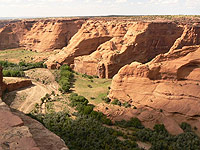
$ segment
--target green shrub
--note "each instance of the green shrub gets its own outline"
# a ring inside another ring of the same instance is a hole
[[[115,125],[119,126],[123,128],[133,127],[139,129],[143,129],[144,127],[141,122],[138,118],[132,118],[128,121],[123,120],[121,121],[117,121],[116,120]]]
[[[65,64],[66,65],[62,65],[60,68],[61,71],[64,71],[62,70],[67,71],[65,70],[72,72],[72,70],[69,66]]]
[[[82,77],[90,79],[93,79],[93,76],[87,75],[88,74],[83,74]]]
[[[74,107],[78,105],[87,105],[89,102],[85,97],[81,96],[77,95],[79,94],[73,93],[72,93],[69,98],[71,102],[71,105]]]
[[[164,134],[168,134],[167,130],[165,128],[164,124],[156,124],[153,129],[154,129],[155,132]]]
[[[90,97],[91,100],[95,100],[95,97]]]
[[[16,70],[3,70],[3,72],[2,72],[4,77],[24,77],[25,75],[26,74],[22,71]]]
[[[62,70],[60,73],[61,79],[64,79],[62,78],[70,80],[71,79],[74,77],[73,73],[67,70]]]
[[[71,102],[72,103],[70,103],[72,107],[75,107],[79,114],[82,114],[87,115],[105,124],[110,125],[112,124],[111,120],[106,117],[102,112],[97,112],[93,110],[94,106],[90,104],[88,104],[89,102],[86,98],[75,93],[72,93],[69,98]]]
[[[158,124],[154,126],[154,130],[144,128],[140,130],[137,131],[134,135],[140,140],[144,142],[149,142],[153,145],[152,146],[150,150],[163,150],[161,149],[168,150],[198,150],[200,146],[200,140],[198,136],[195,133],[191,132],[185,132],[179,135],[175,136],[170,135],[162,124]]]
[[[109,104],[111,102],[111,98],[110,100],[107,96],[106,98],[102,99],[105,103]]]
[[[62,67],[61,65],[60,72],[60,80],[59,78],[58,82],[61,87],[59,90],[60,91],[64,93],[69,92],[70,92],[70,90],[73,78],[74,78],[74,75],[71,69],[68,65],[63,65]]]
[[[0,66],[2,66],[4,70],[3,71],[3,75],[6,77],[24,77],[25,75],[26,74],[22,71],[28,70],[34,68],[41,68],[45,67],[44,63],[43,62],[31,63],[27,63],[23,61],[21,61],[17,64],[11,63],[7,61],[0,61]]]
[[[128,140],[122,141],[117,138],[118,132],[114,131],[113,129],[102,126],[102,124],[96,120],[91,117],[87,116],[78,116],[75,120],[71,119],[67,113],[62,112],[58,113],[52,113],[44,115],[32,116],[41,122],[47,128],[59,136],[63,139],[70,150],[138,150],[138,148],[137,144],[133,141]]]
[[[17,67],[17,64],[11,63],[7,61],[0,61],[0,66],[4,67],[2,68],[13,67]]]
[[[112,102],[112,104],[121,106],[121,102],[117,99],[114,99]]]
[[[185,122],[182,122],[180,126],[185,132],[191,132],[192,130],[191,125]]]
[[[131,106],[128,102],[124,102],[126,103],[123,103],[123,106],[126,108],[132,107]]]

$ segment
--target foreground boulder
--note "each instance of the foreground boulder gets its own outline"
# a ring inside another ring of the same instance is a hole
[[[68,149],[64,142],[57,136],[53,133],[46,129],[42,124],[35,120],[18,111],[10,109],[2,100],[0,96],[0,149],[1,150],[7,150],[11,149],[12,150],[16,149],[19,150],[52,150],[68,150]],[[2,70],[0,66],[0,92],[2,97],[3,87],[5,86],[3,82]],[[15,84],[15,89],[20,84],[13,83],[14,86]],[[9,89],[13,91],[13,88]],[[24,86],[24,81],[23,84]]]
[[[132,64],[124,66],[113,79],[109,96],[112,99],[117,99],[122,102],[127,102],[138,109],[128,111],[126,110],[121,110],[121,115],[115,116],[115,120],[119,117],[129,119],[135,116],[139,118],[146,126],[152,128],[154,124],[159,123],[163,123],[166,127],[169,132],[173,134],[178,134],[182,132],[178,125],[182,122],[187,122],[200,131],[200,109],[199,111],[200,103],[200,46],[191,46],[189,47],[184,47],[181,49],[176,50],[172,50],[168,53],[159,55],[149,63],[143,64],[137,62],[133,62]],[[104,112],[108,114],[110,112]],[[110,113],[111,117],[113,115]]]

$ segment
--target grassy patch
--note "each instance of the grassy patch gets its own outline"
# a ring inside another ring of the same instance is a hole
[[[10,62],[17,63],[21,61],[30,62],[34,62],[34,59],[37,57],[45,57],[43,56],[47,57],[54,52],[48,52],[42,53],[36,52],[25,50],[21,48],[16,48],[16,49],[0,50],[0,60],[3,61],[8,61]]]
[[[102,102],[102,98],[106,96],[109,90],[108,89],[111,83],[111,79],[103,79],[95,78],[91,79],[82,77],[82,75],[75,75],[75,81],[73,90],[77,93],[84,96],[85,97],[92,103],[98,104]]]

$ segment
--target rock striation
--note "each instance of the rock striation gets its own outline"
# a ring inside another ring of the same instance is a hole
[[[197,127],[198,131],[200,131],[200,112],[198,108],[200,107],[200,46],[187,46],[180,49],[171,49],[168,53],[159,55],[154,58],[151,62],[144,64],[134,62],[121,68],[117,75],[113,79],[109,96],[112,99],[117,99],[123,102],[127,102],[136,107],[138,110],[128,112],[124,110],[121,117],[124,115],[129,118],[135,116],[136,116],[148,127],[152,128],[154,124],[159,123],[163,123],[166,127],[169,132],[173,134],[178,134],[182,132],[179,126],[180,122],[186,122],[190,123],[193,127]],[[121,116],[119,114],[116,118]]]
[[[39,52],[46,51],[51,51],[56,49],[60,49],[66,46],[67,46],[69,41],[80,28],[84,21],[85,20],[44,20],[46,21],[41,21],[34,23],[30,31],[26,33],[26,34],[20,44],[26,48],[26,49],[35,51]]]
[[[163,54],[171,50],[180,49],[184,46],[188,46],[200,44],[200,24],[198,21],[194,22],[174,21],[149,21],[117,19],[87,18],[88,19],[80,18],[59,18],[55,19],[47,19],[19,20],[15,22],[11,22],[0,29],[0,50],[10,48],[14,48],[23,47],[28,50],[40,52],[57,50],[58,54],[54,54],[46,61],[47,67],[53,69],[58,68],[63,64],[68,64],[78,72],[98,76],[102,78],[111,78],[118,72],[120,68],[135,61],[142,63],[148,62],[159,54]]]
[[[68,64],[72,66],[74,70],[81,73],[85,73],[91,75],[96,75],[102,78],[111,78],[118,72],[121,67],[134,61],[145,63],[153,59],[157,54],[163,54],[167,52],[171,49],[178,49],[187,46],[199,44],[200,28],[200,23],[187,24],[183,24],[174,22],[159,21],[147,22],[120,21],[120,22],[112,20],[113,21],[97,20],[89,20],[83,24],[80,30],[74,35],[70,41],[68,46],[64,48],[57,55],[50,57],[46,63],[49,68],[57,68],[64,64]]]
[[[46,51],[51,51],[56,49],[60,49],[66,46],[71,38],[81,27],[81,26],[85,20],[77,19],[47,19],[45,20],[23,20],[13,23],[8,24],[1,28],[0,29],[0,50],[5,49],[23,47],[25,47],[25,49],[31,50],[39,52]]]
[[[0,29],[0,50],[5,49],[12,48],[16,48],[20,47],[20,41],[24,39],[23,38],[26,32],[28,32],[32,26],[33,22],[31,21],[22,21],[20,22],[12,23],[7,25]]]

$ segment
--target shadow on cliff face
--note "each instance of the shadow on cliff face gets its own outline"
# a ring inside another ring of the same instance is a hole
[[[195,69],[200,69],[200,64],[197,60],[197,62],[193,61],[194,62],[191,62],[179,68],[177,72],[177,76],[178,80],[187,80],[187,78],[190,78],[191,75],[195,81],[195,76],[193,75],[195,71]]]
[[[7,91],[3,96],[3,100],[9,107],[11,105],[14,100],[15,100],[17,91],[13,91],[15,92],[11,92],[7,93]]]

